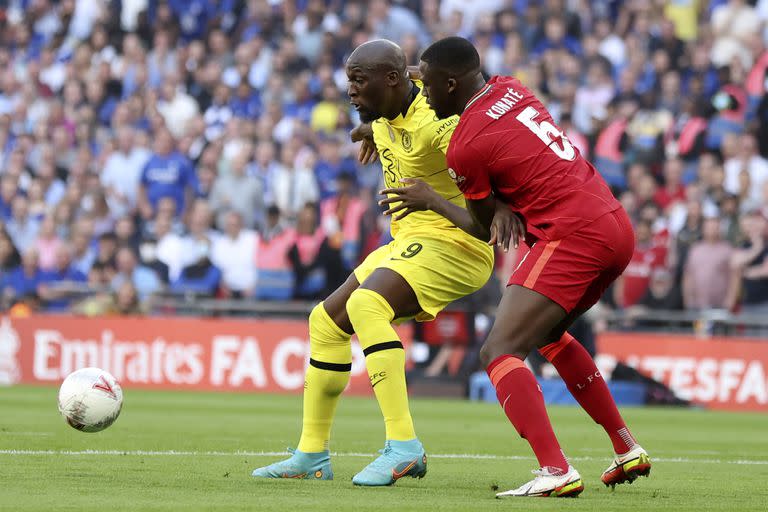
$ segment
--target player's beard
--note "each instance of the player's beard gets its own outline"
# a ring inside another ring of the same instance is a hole
[[[358,112],[360,119],[363,123],[370,123],[381,117],[382,117],[380,113],[369,110],[368,109],[360,108]]]

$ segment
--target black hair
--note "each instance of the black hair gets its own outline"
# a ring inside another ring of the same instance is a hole
[[[455,76],[459,76],[476,70],[480,71],[480,57],[474,45],[468,40],[464,38],[456,36],[452,36],[437,41],[427,48],[421,56],[421,60],[432,66],[434,66],[446,71]]]

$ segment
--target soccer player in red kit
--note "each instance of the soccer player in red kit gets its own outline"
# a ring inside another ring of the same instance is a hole
[[[447,151],[448,171],[466,198],[467,210],[445,201],[419,180],[401,180],[409,186],[385,190],[390,196],[381,204],[396,204],[387,212],[401,217],[426,208],[441,214],[461,229],[507,246],[509,236],[517,246],[518,233],[500,225],[494,215],[496,199],[506,203],[525,221],[525,239],[530,249],[513,273],[497,310],[496,321],[479,353],[504,411],[520,435],[527,440],[541,465],[534,479],[516,489],[500,493],[496,496],[576,496],[584,489],[580,475],[568,462],[553,431],[539,386],[523,360],[534,347],[553,364],[573,395],[589,415],[605,429],[611,440],[616,457],[600,479],[608,486],[631,481],[650,472],[650,458],[628,430],[603,379],[587,351],[565,331],[577,317],[596,303],[609,285],[621,274],[633,254],[634,238],[631,221],[593,166],[581,156],[553,121],[543,104],[514,77],[494,77],[486,83],[481,73],[478,53],[470,42],[457,36],[435,42],[421,57],[422,92],[439,118],[461,115]]]

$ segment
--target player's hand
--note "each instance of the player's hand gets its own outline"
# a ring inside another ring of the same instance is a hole
[[[362,123],[349,132],[352,142],[362,142],[358,156],[358,160],[361,164],[366,165],[373,163],[378,159],[378,152],[373,137],[373,131],[371,125],[368,123]]]
[[[368,165],[377,161],[379,155],[378,154],[376,146],[373,140],[363,139],[360,148],[358,156],[358,161],[363,165]]]
[[[418,211],[431,210],[435,200],[441,198],[428,184],[421,180],[410,178],[401,178],[400,182],[409,185],[404,187],[384,189],[378,193],[390,196],[380,201],[378,205],[389,205],[393,203],[401,203],[384,211],[384,215],[392,215],[399,212],[403,212],[398,215],[393,217],[394,220],[400,220],[412,213]]]
[[[503,248],[504,252],[508,251],[511,241],[514,248],[518,249],[520,240],[525,241],[525,226],[522,220],[506,203],[497,200],[495,212],[490,227],[490,239],[488,243],[490,246],[496,245]]]

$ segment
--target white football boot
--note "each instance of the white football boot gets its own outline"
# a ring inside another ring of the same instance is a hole
[[[570,465],[566,474],[561,475],[551,474],[550,468],[546,467],[532,471],[537,477],[516,489],[495,494],[497,498],[518,497],[576,497],[583,491],[584,487],[580,474]]]

